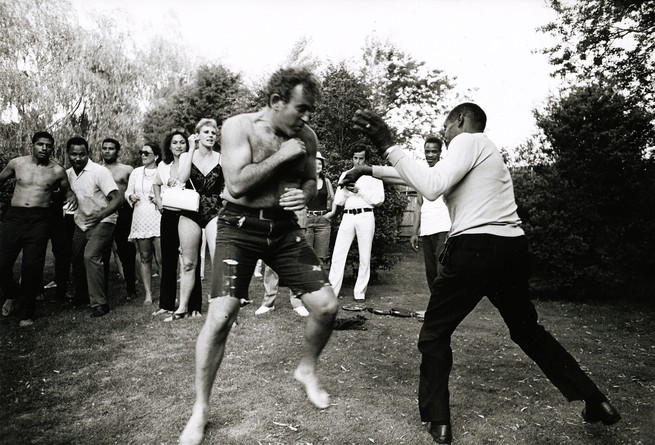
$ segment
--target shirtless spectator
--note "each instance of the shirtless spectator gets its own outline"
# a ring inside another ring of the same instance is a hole
[[[116,222],[113,234],[113,240],[116,244],[117,253],[121,263],[126,284],[127,298],[128,300],[136,298],[136,280],[135,269],[136,249],[134,243],[127,241],[131,230],[133,211],[132,207],[126,203],[119,208]],[[120,196],[125,196],[125,192],[127,188],[129,177],[133,170],[132,166],[121,163],[118,159],[121,145],[116,139],[107,138],[103,140],[101,152],[103,160],[103,165],[110,171],[119,190]],[[111,249],[102,257],[105,269],[105,280],[109,275]]]
[[[13,311],[16,300],[20,295],[19,306],[20,327],[33,324],[36,297],[41,293],[43,286],[43,270],[50,231],[51,205],[54,191],[60,189],[66,193],[65,204],[72,209],[77,208],[77,199],[70,189],[65,170],[59,165],[50,159],[54,146],[54,137],[46,132],[36,132],[32,138],[32,154],[11,159],[0,174],[0,186],[10,179],[16,179],[10,207],[6,214],[0,230],[0,287],[7,298],[2,308],[2,316],[7,316]],[[13,276],[14,264],[22,249],[21,283],[19,287]]]
[[[320,409],[330,407],[329,395],[320,385],[316,373],[317,359],[330,337],[338,305],[319,258],[306,241],[294,211],[303,209],[316,192],[316,157],[317,139],[313,130],[307,126],[320,94],[320,87],[315,77],[308,71],[300,69],[282,69],[273,74],[267,87],[268,105],[258,112],[234,116],[225,121],[222,128],[223,169],[225,178],[224,205],[218,214],[216,256],[212,278],[212,290],[207,319],[198,338],[196,348],[195,403],[191,417],[180,437],[181,444],[198,444],[202,442],[208,417],[210,392],[224,353],[227,336],[238,315],[241,299],[247,299],[249,284],[259,257],[272,268],[295,294],[299,295],[309,312],[305,330],[304,354],[294,373],[294,378],[303,385],[310,402]],[[224,261],[229,259],[237,261],[233,292],[223,296],[220,291],[226,269]]]

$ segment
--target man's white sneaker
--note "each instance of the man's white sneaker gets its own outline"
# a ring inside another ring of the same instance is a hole
[[[269,312],[275,310],[275,306],[269,307],[265,306],[261,306],[255,311],[255,315],[261,315]]]
[[[300,306],[293,309],[296,313],[302,317],[306,317],[309,316],[309,313],[305,306]]]
[[[50,282],[44,286],[44,289],[48,289],[55,288],[57,287],[57,283],[54,281],[52,281]]]

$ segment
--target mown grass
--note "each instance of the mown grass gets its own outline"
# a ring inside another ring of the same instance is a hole
[[[150,315],[156,306],[142,306],[140,301],[123,302],[120,281],[112,280],[112,313],[100,319],[90,319],[88,309],[64,309],[57,303],[40,302],[37,320],[32,328],[19,328],[14,317],[0,321],[0,444],[175,444],[193,403],[194,346],[203,319],[191,319],[169,324]],[[322,356],[319,371],[325,387],[331,392],[333,405],[325,411],[314,410],[291,375],[301,354],[304,320],[291,311],[285,289],[277,301],[278,310],[262,316],[253,315],[262,292],[261,281],[254,279],[250,289],[257,303],[243,309],[228,342],[226,355],[215,384],[206,444],[432,444],[419,419],[416,400],[419,354],[415,346],[421,322],[409,319],[367,314],[366,331],[336,331]],[[450,378],[455,444],[654,444],[655,341],[653,306],[618,303],[590,304],[535,301],[543,324],[569,349],[623,413],[623,421],[612,427],[584,424],[579,415],[581,403],[568,404],[531,361],[511,341],[495,309],[485,299],[464,322],[453,338],[455,364]],[[369,304],[384,308],[399,306],[415,310],[424,309],[427,296],[420,254],[402,250],[403,260],[369,287]],[[348,317],[355,314],[341,311],[339,316]]]

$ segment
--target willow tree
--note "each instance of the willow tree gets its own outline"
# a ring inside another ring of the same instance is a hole
[[[30,137],[35,131],[46,129],[55,135],[57,142],[56,158],[63,163],[65,158],[62,146],[73,134],[85,137],[90,143],[93,158],[97,159],[101,139],[110,136],[118,139],[127,147],[134,147],[140,142],[142,110],[161,86],[156,83],[155,75],[162,79],[169,79],[163,73],[167,66],[176,66],[170,58],[182,58],[181,54],[167,52],[168,59],[164,62],[156,63],[137,47],[128,29],[120,23],[120,13],[111,16],[96,14],[83,24],[79,22],[72,4],[65,0],[7,0],[0,3],[0,27],[2,34],[0,41],[0,147],[5,155],[21,154],[28,150]],[[124,150],[124,156],[130,157],[129,150]]]

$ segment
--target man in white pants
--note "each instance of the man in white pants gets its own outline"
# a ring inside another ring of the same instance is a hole
[[[342,284],[346,261],[349,250],[355,236],[357,237],[359,257],[359,266],[357,279],[354,288],[354,298],[358,301],[364,301],[370,275],[370,265],[372,245],[375,229],[374,207],[384,203],[384,191],[382,181],[368,176],[362,176],[356,182],[345,187],[337,187],[333,204],[333,211],[338,206],[344,206],[343,216],[336,238],[329,275],[329,279],[335,293],[338,297]],[[353,148],[352,157],[354,167],[365,165],[367,158],[366,146],[357,145]],[[345,171],[341,176],[339,183],[345,174]]]

